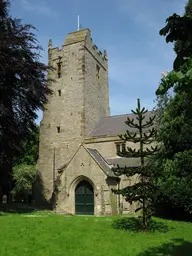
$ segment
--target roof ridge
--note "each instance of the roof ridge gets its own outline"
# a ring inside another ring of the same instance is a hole
[[[128,113],[126,114],[122,114],[112,115],[101,117],[99,120],[102,118],[109,117],[124,116],[129,115],[136,115],[133,113]],[[148,110],[147,113],[151,112],[155,112],[152,110]]]
[[[105,160],[105,159],[100,153],[97,149],[94,149],[94,151],[96,151],[99,156],[103,159],[105,163],[109,166],[108,162]]]
[[[85,147],[89,153],[92,157],[97,163],[107,176],[114,177],[116,177],[111,169],[109,165],[105,160],[103,156],[96,150],[98,149],[91,148],[87,148]],[[99,161],[95,157],[91,151],[94,151],[97,155],[98,156],[99,156],[106,166],[112,173],[110,175],[109,171],[105,170],[105,169]]]
[[[110,117],[120,116],[124,116],[133,114],[134,113],[130,113],[129,114],[125,114],[111,115],[102,117],[99,119],[103,118]]]

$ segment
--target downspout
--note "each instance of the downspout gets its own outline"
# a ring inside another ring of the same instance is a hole
[[[118,210],[119,214],[121,214],[121,210],[120,207],[121,209],[120,195],[119,193],[118,196]],[[118,178],[117,181],[117,189],[120,190],[120,178]]]
[[[54,146],[53,157],[53,178],[52,176],[53,182],[53,187],[52,198],[51,198],[53,210],[57,209],[56,208],[56,202],[55,187],[55,161],[56,163],[55,158],[55,148]]]
[[[53,159],[53,191],[54,193],[55,185],[55,148],[54,146]]]

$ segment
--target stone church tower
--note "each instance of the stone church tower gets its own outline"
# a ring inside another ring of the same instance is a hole
[[[40,147],[38,165],[38,169],[42,184],[44,200],[49,201],[52,195],[54,181],[57,175],[57,171],[60,166],[69,163],[69,162],[79,147],[84,141],[85,137],[89,135],[100,118],[110,115],[109,105],[108,84],[108,63],[106,51],[102,52],[98,50],[97,46],[93,44],[89,29],[79,30],[68,34],[61,49],[52,47],[52,41],[49,42],[48,55],[48,64],[54,67],[53,71],[49,72],[48,79],[53,79],[55,82],[50,81],[50,87],[54,93],[48,99],[40,126]],[[36,201],[41,201],[40,192],[35,191],[36,195]]]

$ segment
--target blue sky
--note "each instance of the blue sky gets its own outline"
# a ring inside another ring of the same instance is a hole
[[[173,61],[175,57],[172,44],[167,44],[164,37],[159,36],[159,30],[164,26],[166,18],[174,13],[182,15],[187,0],[87,0],[11,0],[12,4],[11,11],[14,17],[21,18],[24,23],[30,23],[38,29],[37,37],[44,50],[42,53],[43,62],[47,62],[47,49],[48,41],[51,37],[54,46],[61,46],[68,32],[77,31],[77,16],[80,15],[80,22],[84,28],[88,28],[91,30],[94,43],[102,50],[107,49],[109,60],[109,81],[110,101],[111,115],[129,113],[136,105],[136,99],[140,98],[143,106],[152,109],[154,105],[155,93],[161,78],[161,72],[167,70],[171,70]],[[39,113],[39,121],[42,115]]]

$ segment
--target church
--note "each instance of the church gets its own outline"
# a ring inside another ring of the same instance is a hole
[[[125,133],[128,127],[125,123],[128,114],[122,115],[110,116],[108,85],[108,57],[106,51],[101,52],[93,42],[91,37],[91,33],[89,29],[82,29],[68,34],[61,48],[53,48],[51,39],[49,42],[48,51],[48,65],[55,68],[48,73],[49,85],[53,92],[49,97],[45,108],[40,126],[40,134],[39,157],[37,167],[41,182],[35,190],[35,200],[41,204],[44,201],[51,203],[54,194],[56,194],[55,205],[56,212],[74,215],[94,215],[99,216],[104,215],[125,214],[134,212],[135,206],[126,202],[122,196],[113,194],[111,189],[122,188],[135,182],[137,177],[129,178],[125,176],[116,177],[111,169],[116,165],[123,166],[132,166],[137,167],[141,163],[136,159],[127,159],[116,156],[116,148],[117,144],[121,146],[122,142],[118,135]],[[137,145],[132,145],[128,145],[132,147],[137,147]],[[133,114],[128,115],[135,118]]]

